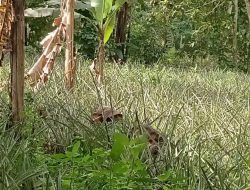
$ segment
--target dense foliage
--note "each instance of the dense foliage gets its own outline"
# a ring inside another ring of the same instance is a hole
[[[173,63],[178,64],[175,58],[185,57],[187,56],[193,60],[198,59],[202,62],[207,57],[217,60],[217,64],[221,66],[236,67],[247,72],[249,68],[250,52],[249,54],[250,44],[250,38],[249,25],[245,2],[239,0],[238,7],[237,28],[235,34],[235,3],[229,0],[225,1],[174,1],[152,0],[150,1],[129,1],[129,20],[128,24],[126,45],[127,51],[127,56],[129,59],[152,64],[160,61],[164,63]],[[93,26],[94,19],[87,11],[81,10],[76,11],[86,17],[77,22],[76,41],[80,53],[88,58],[93,59],[98,47],[98,32]],[[36,42],[37,38],[41,38],[43,33],[48,32],[40,29],[44,28],[45,22],[50,25],[51,19],[43,18],[41,22],[34,24],[31,20],[31,40]],[[119,53],[116,49],[115,41],[111,39],[107,47],[107,52],[111,57],[115,54]],[[28,1],[27,6],[41,6],[47,3],[42,1]],[[237,44],[233,41],[237,38]]]

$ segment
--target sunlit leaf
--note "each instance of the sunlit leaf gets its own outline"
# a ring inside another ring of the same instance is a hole
[[[129,145],[129,140],[127,136],[123,134],[117,133],[114,136],[114,141],[110,155],[113,160],[118,160],[123,152],[124,152],[125,148],[125,147]]]
[[[131,153],[135,159],[138,158],[139,154],[145,149],[147,145],[147,141],[148,141],[146,136],[144,135],[143,135],[139,137],[132,141],[131,140],[130,147]]]
[[[52,158],[57,160],[64,159],[66,157],[65,154],[61,154],[63,153],[59,154],[52,155]]]
[[[113,172],[115,173],[124,174],[122,173],[127,173],[129,170],[129,165],[125,163],[122,161],[119,162],[114,164],[112,168]]]
[[[104,0],[90,0],[91,6],[92,8],[93,6],[95,11],[94,12],[95,19],[98,21],[99,25],[102,25],[103,21],[104,4]]]
[[[171,175],[171,173],[172,172],[168,171],[167,172],[157,177],[157,179],[161,181],[165,181],[168,180]]]
[[[108,41],[113,31],[115,24],[115,20],[116,16],[115,11],[108,19],[105,24],[104,40],[104,44]]]
[[[113,0],[105,0],[104,8],[103,13],[103,18],[106,18],[107,16],[110,12],[112,8],[112,6]]]

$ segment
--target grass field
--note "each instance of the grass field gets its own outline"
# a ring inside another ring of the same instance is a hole
[[[81,148],[88,153],[94,148],[103,147],[107,150],[108,137],[118,130],[125,131],[141,124],[146,120],[152,121],[152,127],[157,128],[167,135],[165,145],[162,149],[158,164],[159,170],[172,170],[178,177],[169,179],[169,189],[188,189],[193,190],[202,189],[235,190],[248,189],[250,182],[250,128],[250,75],[237,72],[217,70],[189,69],[185,70],[160,66],[150,66],[146,67],[138,64],[131,64],[120,66],[108,64],[106,68],[105,86],[102,91],[98,91],[88,68],[89,63],[80,62],[78,67],[77,82],[73,93],[69,93],[64,90],[63,77],[63,69],[58,65],[52,75],[48,84],[37,93],[33,93],[27,84],[25,97],[26,111],[26,121],[22,124],[24,137],[19,143],[13,133],[5,128],[8,119],[7,92],[3,85],[6,81],[8,72],[6,67],[0,69],[0,123],[1,127],[0,158],[0,189],[6,184],[17,184],[11,188],[15,189],[31,178],[43,183],[46,176],[53,181],[53,174],[47,172],[48,168],[44,161],[43,144],[52,139],[58,144],[64,146],[71,146],[76,137],[85,140]],[[123,113],[124,117],[123,122],[116,124],[110,124],[108,133],[103,127],[94,126],[89,121],[89,116],[96,106],[100,104],[115,107]],[[37,114],[37,110],[46,112],[47,117],[43,118]],[[67,174],[62,171],[62,176]]]

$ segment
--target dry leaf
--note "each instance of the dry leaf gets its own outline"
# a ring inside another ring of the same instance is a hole
[[[11,0],[1,0],[0,3],[0,47],[1,63],[3,59],[3,55],[9,51],[5,51],[9,49],[9,47],[10,40],[12,21],[13,23],[13,16],[14,14]]]
[[[152,127],[148,124],[147,123],[144,127],[145,130],[148,136],[149,148],[152,155],[157,156],[159,153],[160,149],[163,145],[164,144],[164,140],[163,136],[160,131],[157,130]]]
[[[115,121],[121,120],[123,117],[122,113],[118,111],[113,108],[113,109],[107,106],[102,106],[104,107],[100,107],[96,109],[96,111],[92,113],[91,118],[92,122],[95,123],[99,123]]]
[[[62,9],[59,17],[55,18],[52,25],[57,27],[54,31],[48,34],[40,43],[41,44],[43,48],[43,52],[39,59],[37,61],[33,66],[28,72],[24,79],[30,79],[30,84],[34,89],[36,91],[47,82],[52,71],[54,67],[56,57],[58,56],[61,51],[62,45],[62,41],[66,40],[65,39],[65,26],[66,26],[65,22],[67,19],[65,12],[66,11]]]
[[[53,23],[52,26],[60,27],[59,26],[61,25],[62,21],[62,17],[58,17],[56,18],[55,18]]]
[[[53,39],[55,35],[58,35],[56,33],[59,31],[55,30],[52,32],[48,33],[48,34],[40,43],[41,46],[42,44],[43,49],[46,49],[50,43]]]
[[[43,85],[48,81],[50,73],[51,73],[55,63],[55,59],[59,54],[61,51],[61,41],[63,41],[65,37],[61,34],[64,34],[63,30],[64,30],[62,25],[59,26],[61,27],[59,27],[52,32],[47,35],[41,42],[41,44],[43,47],[43,53],[34,65],[29,71],[25,78],[30,80],[30,84],[36,91]]]

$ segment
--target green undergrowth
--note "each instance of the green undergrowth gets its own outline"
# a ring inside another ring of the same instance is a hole
[[[99,91],[89,70],[90,62],[78,61],[77,81],[74,90],[69,93],[64,89],[63,68],[62,64],[58,63],[50,78],[48,84],[35,94],[26,83],[25,94],[25,121],[10,130],[8,96],[6,88],[0,89],[0,140],[0,189],[33,189],[67,189],[163,189],[178,190],[214,189],[223,190],[248,189],[250,182],[249,160],[250,134],[250,79],[249,75],[237,72],[214,69],[207,70],[198,68],[180,69],[165,67],[161,65],[153,66],[146,66],[131,63],[123,66],[107,64],[105,70],[105,86]],[[139,130],[146,121],[150,121],[153,127],[158,129],[165,134],[165,142],[157,157],[151,156],[147,150],[147,143],[141,140],[142,136],[135,134],[133,139],[128,138],[131,131]],[[90,122],[91,113],[101,104],[115,108],[123,113],[123,120],[119,122],[100,125],[95,125]],[[0,80],[1,84],[5,83],[8,75],[8,68],[0,68]]]

